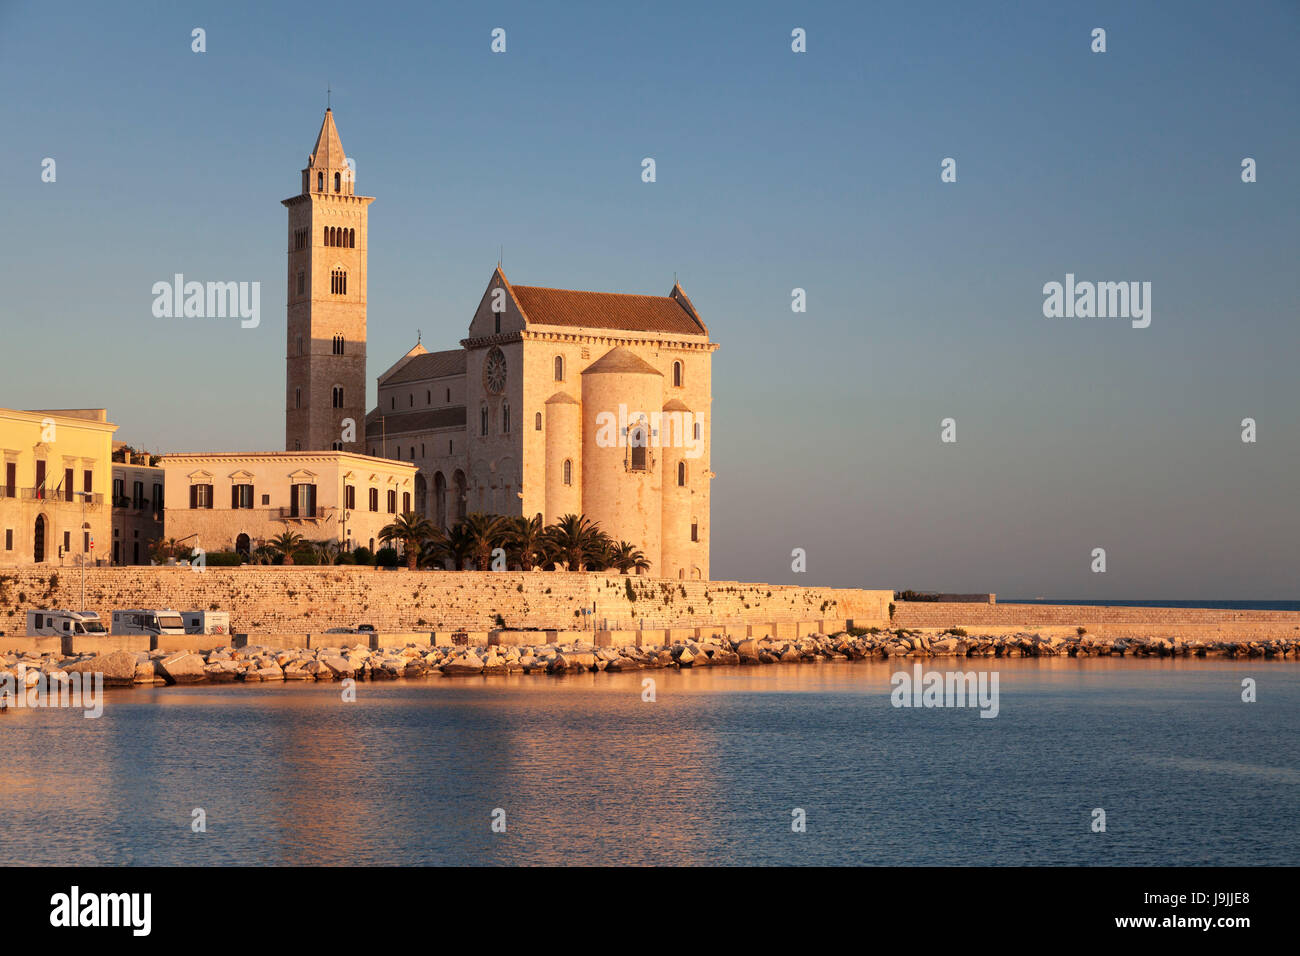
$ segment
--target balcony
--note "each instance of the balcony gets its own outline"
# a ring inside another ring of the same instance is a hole
[[[17,497],[23,500],[47,501],[55,505],[69,505],[81,510],[83,498],[85,510],[92,511],[102,507],[104,498],[102,494],[75,492],[70,496],[63,492],[56,492],[46,487],[23,488],[17,489],[0,486],[1,497]],[[10,493],[17,490],[17,496]]]
[[[300,510],[296,511],[289,507],[269,508],[270,516],[273,520],[289,522],[321,522],[330,520],[337,508],[317,507],[314,513],[310,513]]]

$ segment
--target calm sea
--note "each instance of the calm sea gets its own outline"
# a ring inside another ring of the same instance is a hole
[[[336,683],[110,690],[102,718],[84,719],[80,712],[15,710],[0,715],[0,838],[6,863],[61,864],[1295,864],[1300,858],[1300,667],[1293,663],[1028,659],[999,662],[1000,715],[983,720],[974,709],[895,709],[889,702],[891,663],[859,662],[547,677],[441,679],[358,685],[356,703],[344,703]],[[1257,680],[1258,703],[1240,701],[1244,677]],[[1094,807],[1106,812],[1106,832],[1090,832]],[[807,832],[792,832],[793,809],[806,812]],[[203,809],[207,832],[192,832],[193,811]],[[655,680],[656,701],[643,701],[643,679]],[[490,830],[496,809],[504,810],[505,834]],[[958,662],[936,660],[926,666],[944,671]]]
[[[1175,608],[1209,608],[1239,610],[1259,610],[1300,611],[1300,600],[1171,600],[1149,599],[1115,599],[1095,600],[1085,599],[1005,598],[998,596],[998,603],[1009,604],[1048,604],[1102,606],[1145,606]]]

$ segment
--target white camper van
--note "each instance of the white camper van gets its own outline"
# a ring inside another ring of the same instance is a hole
[[[184,635],[186,632],[181,614],[173,610],[151,610],[129,609],[112,611],[112,632],[116,635]]]
[[[181,612],[186,634],[221,635],[228,635],[230,631],[230,621],[228,612],[202,611]]]
[[[27,612],[27,630],[29,636],[105,635],[108,634],[97,613],[92,611],[43,610]]]

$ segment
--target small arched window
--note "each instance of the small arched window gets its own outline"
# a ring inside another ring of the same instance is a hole
[[[324,176],[323,172],[318,172],[317,187],[317,191],[324,191]]]
[[[682,387],[683,381],[683,367],[681,361],[674,361],[672,367],[673,387]]]
[[[510,419],[510,408],[508,402],[503,402],[502,409],[502,432],[509,435],[511,426]]]
[[[334,191],[339,192],[341,188],[341,176],[339,172],[334,173]]]
[[[572,485],[572,462],[569,458],[563,461],[562,476],[563,484],[567,486]]]
[[[295,408],[301,408],[301,387],[297,387],[295,390]]]
[[[344,407],[343,400],[343,386],[334,386],[332,390],[332,406],[335,408],[340,408]]]
[[[414,403],[414,394],[409,392],[408,399],[408,407],[413,407]]]
[[[679,487],[684,487],[686,484],[686,466],[685,462],[678,462],[677,479],[677,483]]]
[[[485,437],[488,433],[489,421],[489,411],[487,405],[485,404],[481,406],[481,435]]]
[[[431,390],[426,390],[426,405],[431,405]]]
[[[554,380],[558,382],[564,381],[564,360],[563,356],[557,355],[554,359]]]
[[[542,431],[542,412],[535,412],[535,431]]]
[[[631,466],[632,470],[636,470],[643,471],[647,470],[647,452],[645,446],[643,445],[636,445],[631,448]]]
[[[355,229],[349,229],[348,232],[349,236],[349,240],[348,242],[349,248],[355,248]]]

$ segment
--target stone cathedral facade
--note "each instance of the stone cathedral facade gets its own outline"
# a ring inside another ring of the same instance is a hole
[[[362,415],[365,392],[367,210],[372,198],[357,196],[332,115],[328,109],[298,195],[283,202],[289,211],[286,450],[341,450],[401,461],[415,467],[413,508],[444,528],[473,511],[534,516],[549,524],[567,513],[585,514],[616,540],[628,540],[644,552],[656,577],[709,579],[711,356],[716,347],[697,311],[677,283],[666,296],[603,293],[511,284],[498,264],[457,348],[431,352],[418,343],[378,377],[378,406]]]

